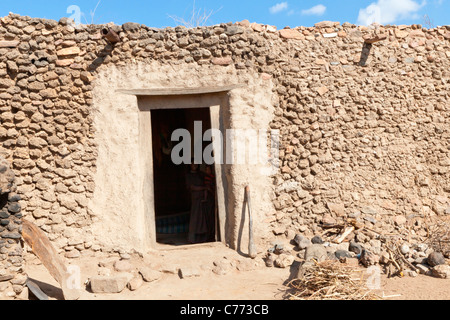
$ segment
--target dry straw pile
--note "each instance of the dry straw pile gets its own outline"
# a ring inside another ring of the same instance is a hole
[[[381,300],[380,297],[367,288],[364,278],[364,273],[337,261],[325,261],[320,263],[315,263],[303,269],[303,275],[292,281],[289,285],[290,289],[289,294],[291,300]]]

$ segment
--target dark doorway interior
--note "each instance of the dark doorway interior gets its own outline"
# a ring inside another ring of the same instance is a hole
[[[172,149],[178,142],[171,142],[172,133],[178,129],[187,129],[191,134],[191,145],[194,146],[194,121],[201,121],[203,133],[211,128],[210,108],[200,108],[198,109],[175,109],[153,110],[151,115],[152,121],[152,134],[154,177],[154,191],[155,213],[157,242],[162,244],[179,245],[185,245],[189,243],[188,236],[191,217],[191,194],[187,186],[186,177],[190,170],[190,165],[175,165],[171,158]],[[217,207],[215,199],[213,208],[204,211],[213,210],[214,234],[202,240],[201,242],[210,242],[217,241]],[[201,175],[206,171],[206,165],[200,165]],[[204,149],[211,142],[207,142],[203,144]],[[214,188],[214,200],[216,197],[216,188]],[[212,166],[212,173],[216,172]]]

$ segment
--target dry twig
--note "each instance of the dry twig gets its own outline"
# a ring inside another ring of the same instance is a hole
[[[309,266],[305,271],[304,275],[299,279],[292,280],[289,286],[293,289],[293,293],[290,293],[291,300],[381,300],[381,298],[366,287],[362,276],[358,279],[354,279],[356,271],[352,268],[335,261],[326,261],[319,263],[316,262],[313,266]]]
[[[171,15],[168,16],[175,22],[180,25],[182,25],[188,28],[193,28],[205,26],[211,17],[213,15],[222,9],[222,7],[216,11],[212,10],[208,12],[204,9],[202,13],[202,9],[197,10],[195,6],[195,0],[193,3],[193,7],[191,15],[189,19],[190,20],[184,20],[186,19],[177,16]]]
[[[441,252],[445,256],[450,257],[450,217],[445,218],[439,217],[441,218],[436,218],[429,222],[427,226],[428,234],[428,239],[427,243],[436,251]]]

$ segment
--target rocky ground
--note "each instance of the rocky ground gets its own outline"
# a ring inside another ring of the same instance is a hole
[[[331,260],[333,255],[342,255],[345,249],[334,251],[325,243],[310,243],[304,251],[298,244],[286,244],[283,249],[279,243],[267,251],[274,258],[272,267],[266,255],[260,253],[256,259],[252,260],[219,244],[200,245],[192,247],[168,248],[164,250],[152,252],[143,257],[130,255],[106,254],[99,252],[70,260],[70,266],[79,266],[82,286],[80,300],[282,300],[289,299],[289,282],[297,277],[299,268],[312,255],[326,257]],[[380,288],[374,291],[382,298],[393,300],[446,300],[450,298],[450,287],[447,279],[442,279],[444,274],[448,276],[449,263],[440,266],[448,271],[441,274],[431,272],[424,274],[405,272],[403,277],[397,276],[389,278],[387,274],[383,273],[380,280]],[[34,256],[30,255],[26,257],[26,271],[29,277],[33,279],[52,300],[64,299],[58,284]],[[341,258],[344,263],[354,263],[355,269],[365,270],[364,265],[358,263],[357,254],[355,258]],[[312,240],[302,238],[302,245]],[[354,256],[353,251],[347,250],[348,256]],[[384,269],[384,265],[377,263]],[[318,238],[312,241],[317,242]]]
[[[291,250],[287,249],[283,244],[275,244],[274,247],[269,249],[265,259],[267,266],[272,267],[272,266],[284,268],[292,264],[295,258],[295,252],[298,252],[296,256],[305,261],[304,264],[311,264],[313,260],[320,262],[327,260],[338,260],[343,263],[349,264],[356,267],[363,266],[367,268],[373,266],[379,266],[384,274],[386,274],[390,277],[398,276],[402,277],[405,276],[416,277],[420,274],[446,279],[450,279],[450,267],[445,259],[448,258],[448,251],[444,253],[436,251],[434,247],[425,243],[409,243],[403,240],[399,236],[392,239],[384,237],[364,243],[353,241],[349,242],[335,243],[326,242],[319,236],[309,239],[301,235],[297,235],[292,241],[295,245]]]

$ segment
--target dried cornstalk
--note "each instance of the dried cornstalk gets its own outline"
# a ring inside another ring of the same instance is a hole
[[[428,244],[436,251],[440,252],[449,258],[450,254],[450,218],[440,218],[436,219],[428,224]]]
[[[335,261],[324,261],[326,262],[316,263],[312,266],[308,266],[301,278],[293,280],[289,285],[291,288],[289,295],[291,300],[381,300],[381,298],[366,287],[363,278],[362,274],[360,278],[355,279],[355,269]]]

